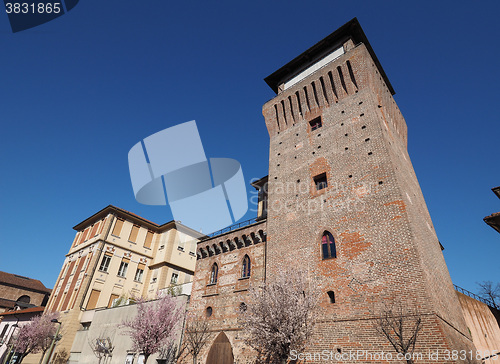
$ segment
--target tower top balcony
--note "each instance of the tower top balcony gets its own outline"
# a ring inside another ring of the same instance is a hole
[[[349,51],[350,47],[363,43],[366,47],[392,95],[396,94],[391,84],[368,40],[357,18],[354,18],[341,27],[317,43],[273,73],[264,79],[265,81],[277,95],[278,94],[300,81],[315,71]]]

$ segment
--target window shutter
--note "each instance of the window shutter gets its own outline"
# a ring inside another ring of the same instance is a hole
[[[86,309],[89,310],[95,309],[97,305],[98,300],[100,295],[100,291],[92,289],[90,296]]]
[[[119,236],[123,225],[124,220],[119,218],[117,218],[112,234],[112,235]]]
[[[148,231],[146,237],[145,244],[144,242],[144,247],[149,248],[151,247],[153,237],[153,233],[152,231]]]
[[[132,228],[130,235],[128,240],[135,243],[136,241],[139,230],[139,226],[138,225],[134,225]]]

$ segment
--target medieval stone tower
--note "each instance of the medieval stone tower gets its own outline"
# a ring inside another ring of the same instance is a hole
[[[405,121],[393,98],[394,90],[357,20],[353,19],[265,79],[277,95],[263,106],[263,112],[270,137],[270,147],[267,224],[266,278],[285,272],[287,267],[304,270],[314,287],[321,291],[321,310],[317,332],[310,351],[317,352],[325,349],[343,351],[357,350],[392,351],[390,345],[375,334],[373,326],[383,304],[400,305],[409,312],[418,312],[424,319],[424,327],[416,351],[439,350],[439,359],[446,362],[445,350],[474,350],[443,256],[433,225],[407,151],[407,129]]]

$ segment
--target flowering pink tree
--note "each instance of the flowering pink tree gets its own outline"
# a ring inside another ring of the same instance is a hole
[[[315,322],[315,312],[318,301],[318,293],[309,288],[305,275],[300,272],[290,270],[268,280],[264,287],[251,289],[249,296],[249,302],[245,305],[240,306],[240,321],[245,333],[244,341],[257,351],[260,360],[265,363],[280,364],[286,363],[288,356],[292,350],[302,351],[312,335]]]
[[[31,353],[42,352],[41,362],[46,352],[49,348],[56,331],[55,325],[51,320],[58,318],[58,313],[51,313],[35,317],[30,320],[30,322],[20,328],[15,348],[16,352],[22,353],[21,361],[26,356]]]
[[[125,320],[118,326],[125,329],[124,334],[129,335],[132,341],[134,350],[144,355],[144,364],[146,364],[149,356],[158,352],[163,346],[167,345],[173,341],[184,315],[184,311],[182,307],[178,306],[174,298],[170,295],[166,295],[153,302],[147,302],[141,298],[137,302],[137,308],[138,312],[136,316]]]

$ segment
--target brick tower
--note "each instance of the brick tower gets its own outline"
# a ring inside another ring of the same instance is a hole
[[[270,138],[269,192],[267,224],[267,277],[278,274],[288,266],[297,267],[306,272],[312,285],[322,291],[316,336],[309,351],[333,350],[340,352],[359,350],[394,352],[387,341],[375,334],[374,325],[384,303],[403,306],[403,310],[421,315],[424,325],[415,350],[428,356],[428,350],[439,351],[439,362],[446,362],[446,350],[474,350],[425,201],[407,151],[407,129],[405,121],[393,98],[394,90],[357,20],[353,19],[330,35],[266,78],[266,82],[278,94],[264,105],[263,111]],[[437,362],[425,356],[417,362]]]

